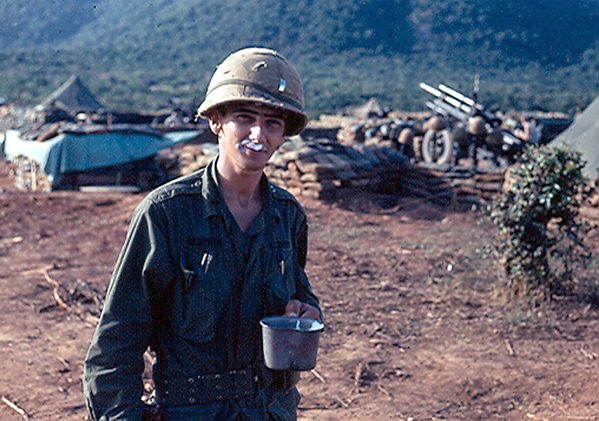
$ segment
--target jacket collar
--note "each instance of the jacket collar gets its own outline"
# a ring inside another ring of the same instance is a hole
[[[220,188],[217,175],[216,163],[218,159],[218,155],[210,161],[201,175],[201,194],[206,200],[204,206],[204,216],[208,217],[222,214],[222,206],[226,206],[221,194]],[[263,200],[262,211],[265,216],[272,217],[279,221],[281,217],[278,207],[274,205],[275,198],[277,192],[275,187],[263,173],[259,186]]]

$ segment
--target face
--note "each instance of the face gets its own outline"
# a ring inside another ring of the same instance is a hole
[[[223,111],[216,111],[210,118],[210,128],[219,137],[219,166],[223,164],[225,169],[238,172],[247,171],[262,171],[269,159],[275,151],[285,140],[285,117],[283,112],[272,107],[248,103],[235,103],[230,105]]]

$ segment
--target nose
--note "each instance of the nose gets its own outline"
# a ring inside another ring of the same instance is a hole
[[[265,129],[263,119],[257,119],[257,121],[252,126],[250,129],[250,139],[256,141],[261,141],[265,139]]]

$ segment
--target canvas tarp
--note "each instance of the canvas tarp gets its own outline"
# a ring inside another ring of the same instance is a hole
[[[148,158],[154,155],[159,151],[190,139],[198,135],[199,131],[176,132],[161,136],[144,133],[129,133],[117,132],[86,134],[63,133],[53,138],[43,142],[22,140],[16,130],[6,131],[4,146],[4,152],[8,160],[13,160],[20,156],[25,156],[38,163],[49,178],[52,185],[58,185],[64,173],[73,172],[83,172],[93,169],[115,166]]]
[[[564,142],[568,148],[581,152],[583,158],[586,162],[584,169],[585,175],[592,179],[596,179],[599,175],[599,97],[597,97],[574,121],[566,130],[556,136],[551,143],[552,146],[561,146]]]

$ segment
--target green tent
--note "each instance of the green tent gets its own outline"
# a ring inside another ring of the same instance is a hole
[[[585,175],[592,179],[598,178],[599,174],[599,97],[597,97],[574,121],[566,130],[556,136],[551,143],[552,146],[560,146],[565,143],[568,148],[582,152],[582,157],[586,162],[584,170]]]
[[[43,101],[40,105],[44,108],[52,106],[57,106],[65,110],[78,111],[94,111],[104,108],[103,104],[99,101],[83,83],[78,76],[74,75],[66,82]]]

